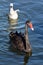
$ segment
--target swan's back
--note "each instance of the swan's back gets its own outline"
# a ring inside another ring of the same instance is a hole
[[[14,47],[15,48],[16,48],[22,51],[25,49],[26,49],[26,45],[25,38],[23,35],[23,34],[16,32],[15,33],[11,34],[13,33],[10,33],[10,37],[11,43]]]
[[[26,44],[25,36],[21,33],[15,32],[16,33],[11,32],[10,35],[10,40],[13,47],[21,51],[28,52],[32,51],[31,50],[31,48],[29,44],[28,43]]]

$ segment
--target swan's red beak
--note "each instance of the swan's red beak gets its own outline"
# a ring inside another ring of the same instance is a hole
[[[34,30],[32,23],[30,22],[31,23],[27,23],[27,24],[31,29],[33,32]]]

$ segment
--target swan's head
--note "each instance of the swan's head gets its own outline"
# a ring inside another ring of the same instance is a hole
[[[13,7],[13,3],[10,3],[10,7],[12,8]]]
[[[32,21],[27,20],[26,22],[27,26],[29,26],[30,27],[33,32],[34,30],[33,26],[31,22]]]

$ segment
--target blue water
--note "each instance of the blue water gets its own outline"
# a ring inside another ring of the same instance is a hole
[[[43,0],[0,0],[0,65],[43,65]],[[9,50],[9,45],[10,47],[9,40],[9,34],[11,30],[16,31],[16,29],[19,33],[20,31],[24,33],[26,31],[24,29],[26,20],[28,20],[28,19],[32,21],[30,22],[32,22],[34,27],[34,31],[32,31],[29,29],[28,28],[29,32],[29,38],[32,49],[32,56],[29,58],[28,56],[26,60],[25,59],[25,55],[20,55],[16,52],[13,52]],[[20,9],[18,21],[16,26],[15,24],[14,26],[14,23],[12,27],[12,23],[9,23],[7,15],[9,11],[9,6],[10,2],[13,2],[14,4],[14,9]]]

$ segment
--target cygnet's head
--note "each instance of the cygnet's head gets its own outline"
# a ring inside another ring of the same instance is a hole
[[[13,7],[13,3],[10,3],[10,7]]]

